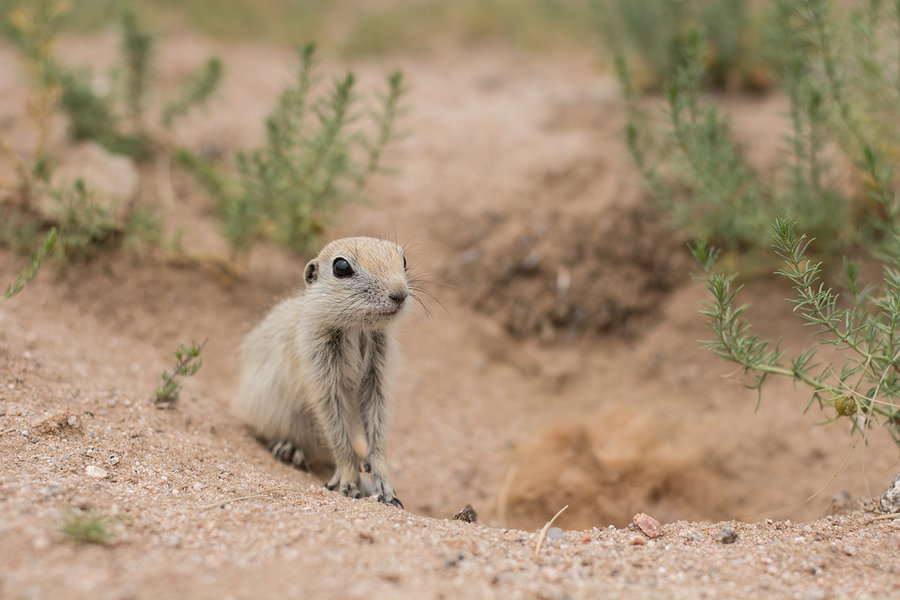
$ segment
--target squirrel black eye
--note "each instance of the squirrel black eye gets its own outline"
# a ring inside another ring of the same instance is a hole
[[[339,278],[346,278],[352,276],[354,272],[349,262],[345,258],[337,257],[333,263],[333,274]]]
[[[405,256],[402,256],[403,262],[403,264],[404,272],[407,268],[407,261]]]

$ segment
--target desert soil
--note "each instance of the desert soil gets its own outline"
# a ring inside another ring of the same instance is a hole
[[[610,598],[791,597],[808,599],[900,597],[900,522],[867,509],[900,469],[897,449],[881,430],[871,431],[868,443],[855,442],[845,421],[832,424],[789,382],[773,381],[759,403],[732,368],[698,346],[708,333],[698,310],[704,286],[693,279],[685,245],[649,207],[620,140],[623,106],[616,85],[593,54],[527,54],[500,48],[454,49],[351,64],[322,63],[323,75],[356,69],[365,90],[377,89],[389,68],[404,69],[409,87],[403,137],[385,157],[395,173],[375,178],[367,189],[369,202],[342,208],[327,237],[364,233],[400,240],[432,295],[398,327],[405,358],[396,387],[396,412],[389,450],[393,482],[406,511],[323,490],[323,480],[275,461],[225,409],[234,389],[239,340],[276,300],[300,286],[304,258],[260,245],[241,277],[225,277],[202,262],[119,252],[55,272],[51,265],[18,296],[0,305],[0,598],[455,598]],[[177,143],[229,153],[261,141],[261,123],[294,66],[289,49],[260,45],[222,45],[182,33],[161,46],[160,79],[172,83],[214,51],[228,67],[224,88],[209,110],[179,130]],[[209,201],[184,175],[153,164],[139,166],[139,199],[162,206],[171,229],[184,227],[183,246],[191,256],[225,256]],[[778,161],[784,101],[773,96],[727,101],[736,126],[759,164]],[[803,348],[808,333],[792,319],[783,283],[763,278],[749,282],[746,298],[762,335],[784,337],[787,349]],[[155,409],[150,396],[179,341],[208,339],[200,372],[185,382],[181,400],[173,410]],[[10,48],[0,49],[0,122],[10,136],[24,138],[24,77]],[[90,510],[109,517],[114,538],[106,545],[79,545],[59,532],[63,513]],[[114,39],[66,39],[62,53],[75,64],[91,63],[102,73]],[[660,537],[651,540],[629,523],[640,512],[662,521]],[[2,249],[0,270],[6,283],[27,263],[24,257]],[[61,160],[78,152],[59,123],[54,137]],[[564,511],[537,553],[538,530],[564,505]],[[475,507],[477,524],[450,519],[466,503]]]

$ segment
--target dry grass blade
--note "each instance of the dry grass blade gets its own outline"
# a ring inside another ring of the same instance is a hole
[[[535,548],[534,555],[535,557],[539,556],[542,546],[548,531],[557,518],[567,509],[569,505],[565,505],[544,525],[539,534],[537,543]]]
[[[506,474],[499,494],[497,498],[497,515],[499,524],[502,528],[507,526],[506,515],[506,511],[508,507],[509,496],[513,482],[517,473],[518,468],[514,465],[508,469]]]
[[[880,515],[872,518],[870,521],[871,522],[883,520],[889,520],[896,519],[900,518],[900,513],[890,513],[888,514]]]

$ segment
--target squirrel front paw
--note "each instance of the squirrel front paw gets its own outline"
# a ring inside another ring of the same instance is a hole
[[[334,475],[325,487],[330,490],[337,491],[350,498],[358,499],[362,497],[362,492],[360,491],[358,473],[355,480],[349,477],[342,477],[340,470],[336,470]]]

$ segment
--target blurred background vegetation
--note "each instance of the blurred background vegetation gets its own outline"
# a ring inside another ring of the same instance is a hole
[[[6,36],[21,54],[34,92],[29,104],[36,138],[31,156],[18,155],[0,136],[0,152],[19,180],[8,197],[0,197],[0,242],[35,253],[35,262],[52,249],[60,259],[90,255],[118,240],[136,239],[161,247],[159,217],[151,207],[136,207],[119,219],[93,199],[90,183],[78,179],[63,186],[52,185],[53,149],[46,146],[50,114],[66,114],[71,138],[89,140],[132,161],[169,160],[196,178],[209,194],[235,258],[263,237],[303,254],[316,244],[332,212],[361,194],[366,178],[378,168],[383,149],[395,138],[395,118],[402,115],[403,73],[392,73],[374,103],[354,95],[352,71],[319,96],[311,88],[313,43],[326,55],[348,58],[434,52],[456,45],[512,46],[523,52],[594,53],[599,70],[617,74],[628,109],[622,140],[644,180],[648,202],[668,214],[679,236],[722,247],[730,265],[770,265],[771,223],[790,223],[799,233],[782,237],[782,256],[791,254],[798,301],[811,323],[829,327],[831,338],[815,341],[858,350],[858,363],[843,368],[827,397],[820,394],[832,371],[815,378],[804,370],[812,353],[801,354],[791,369],[782,365],[783,355],[749,334],[728,284],[733,278],[713,272],[713,251],[702,263],[718,309],[707,313],[719,324],[716,351],[751,371],[784,375],[815,386],[814,399],[868,425],[874,414],[900,442],[900,241],[900,207],[895,176],[900,147],[900,1],[874,0],[579,0],[231,0],[225,5],[204,0],[158,0],[129,6],[115,0],[0,0]],[[225,162],[173,144],[169,132],[212,95],[228,65],[212,57],[177,89],[155,95],[169,99],[148,117],[146,97],[153,81],[153,45],[182,30],[226,40],[253,41],[302,47],[296,81],[286,88],[265,124],[265,146],[242,150]],[[775,93],[784,101],[787,136],[770,141],[784,156],[775,166],[751,162],[722,102],[727,97],[753,98]],[[87,69],[65,66],[53,55],[51,40],[62,33],[88,34],[115,28],[120,36],[117,73],[111,93],[92,89]],[[820,276],[837,272],[843,262],[850,308],[843,309]],[[869,288],[856,287],[854,259],[883,267],[882,280]],[[378,133],[368,138],[354,128],[357,100],[364,104]],[[816,238],[795,253],[784,249],[805,236]],[[807,262],[821,257],[834,267]]]
[[[561,43],[586,43],[597,37],[591,18],[597,7],[593,2],[581,0],[378,0],[370,2],[355,0],[232,0],[225,5],[205,0],[155,0],[134,5],[153,27],[174,30],[185,28],[221,39],[240,41],[262,41],[294,45],[312,42],[331,53],[347,56],[419,50],[444,41],[495,41],[510,42],[522,47],[538,48]],[[79,0],[73,3],[62,24],[73,32],[90,33],[107,29],[122,10],[123,3],[116,0]],[[0,9],[4,14],[19,3],[15,0],[1,0]]]
[[[318,47],[320,55],[348,58],[437,51],[449,45],[508,45],[529,52],[594,54],[600,70],[617,73],[628,102],[628,126],[622,134],[657,206],[668,212],[684,237],[710,239],[733,257],[768,248],[768,227],[776,215],[796,219],[801,229],[822,240],[817,249],[832,254],[872,246],[893,235],[894,193],[892,169],[898,155],[897,133],[879,125],[898,116],[900,4],[881,0],[776,0],[772,2],[745,0],[381,0],[366,2],[355,0],[231,0],[226,6],[202,0],[159,0],[132,5],[112,0],[51,1],[0,0],[6,33],[30,63],[38,130],[55,107],[67,115],[72,138],[93,140],[111,152],[140,160],[172,154],[211,192],[226,223],[226,237],[244,247],[256,234],[233,230],[249,214],[261,213],[235,197],[249,196],[234,188],[276,190],[290,178],[267,167],[255,172],[269,181],[230,182],[194,154],[170,146],[169,131],[211,96],[227,67],[213,56],[177,90],[152,90],[168,101],[158,118],[164,131],[149,126],[146,97],[153,86],[154,47],[179,31],[199,32],[220,39]],[[765,172],[748,160],[719,101],[722,94],[749,96],[774,92],[789,99],[790,135],[772,144],[784,145],[786,160],[779,172]],[[64,67],[49,52],[45,38],[67,33],[88,33],[118,30],[121,40],[113,92],[91,90],[90,67]],[[313,195],[323,210],[291,198],[290,219],[316,214],[316,222],[296,227],[295,231],[317,232],[342,202],[330,201],[329,194],[349,198],[346,189],[331,182],[365,168],[350,164],[326,174]],[[16,166],[26,209],[37,185],[50,179],[51,154],[40,142],[34,156]],[[316,136],[308,124],[293,143],[294,161],[339,166],[354,159],[347,151],[304,158],[300,149]],[[46,7],[42,29],[23,36],[22,13],[28,7]],[[107,240],[118,235],[108,220],[94,218],[87,239]],[[51,198],[75,198],[86,207],[89,184],[75,190],[44,190]],[[858,182],[857,189],[838,188],[830,171],[849,168]],[[17,217],[6,219],[20,231],[45,232],[53,223],[36,226]],[[152,216],[145,211],[132,224],[153,237]],[[401,87],[395,86],[393,105],[382,110],[399,110]],[[301,252],[316,241],[312,234],[293,247]],[[68,248],[66,231],[61,228],[59,249]],[[249,173],[246,160],[230,169]],[[260,223],[277,221],[277,209]],[[329,124],[320,118],[319,125],[326,136]],[[382,146],[394,137],[389,129]],[[16,246],[35,248],[19,239]]]

